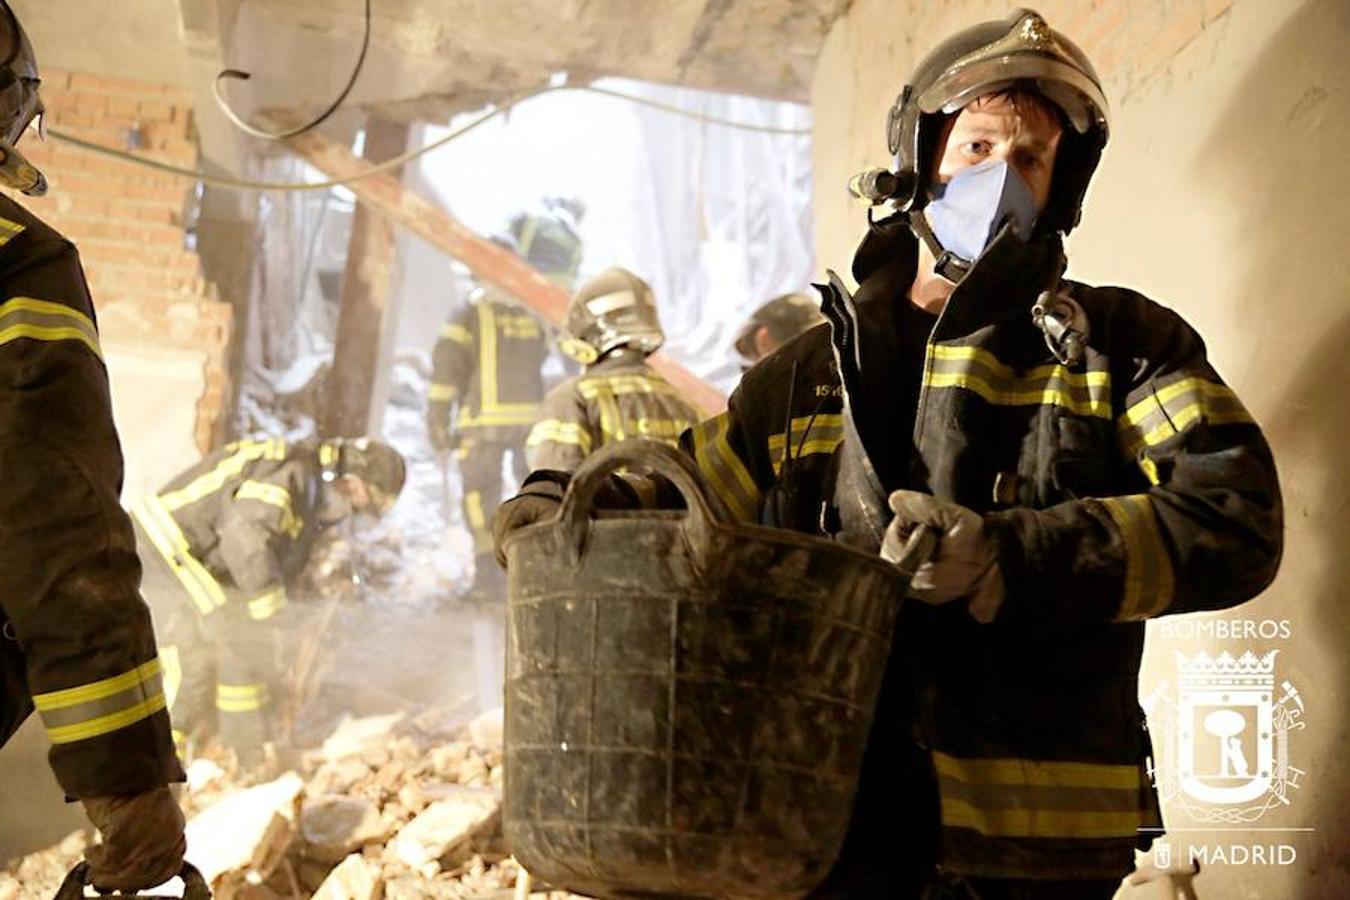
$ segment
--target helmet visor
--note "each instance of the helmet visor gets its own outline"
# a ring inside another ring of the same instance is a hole
[[[1075,66],[1055,58],[1033,53],[1018,53],[974,60],[952,68],[916,98],[923,113],[955,113],[979,97],[1011,88],[1020,83],[1032,82],[1040,92],[1063,110],[1073,128],[1082,135],[1098,126],[1105,133],[1107,126],[1107,102],[1100,88],[1091,77]]]

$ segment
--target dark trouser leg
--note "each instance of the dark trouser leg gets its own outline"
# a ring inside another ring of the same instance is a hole
[[[969,888],[971,900],[1110,900],[1119,888],[1122,879],[1106,880],[1067,880],[1000,879],[968,878],[964,881]]]
[[[505,446],[495,441],[481,441],[466,437],[457,452],[463,484],[463,500],[465,519],[473,538],[475,571],[472,589],[484,600],[502,601],[506,592],[504,575],[495,561],[491,531],[492,517],[502,499],[502,462]]]
[[[222,742],[236,751],[241,763],[252,766],[263,759],[263,744],[272,739],[274,691],[278,689],[275,661],[275,632],[268,623],[251,621],[242,608],[227,608],[214,624],[218,655],[218,668],[215,703]]]
[[[25,660],[17,642],[8,637],[8,624],[0,612],[0,630],[7,633],[0,633],[0,746],[4,745],[33,711],[34,707],[26,678]]]

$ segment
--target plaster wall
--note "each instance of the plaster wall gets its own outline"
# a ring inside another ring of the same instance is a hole
[[[1164,807],[1175,851],[1282,845],[1294,847],[1293,864],[1215,862],[1196,884],[1202,897],[1309,898],[1350,896],[1350,771],[1342,761],[1347,735],[1347,652],[1350,648],[1350,562],[1345,551],[1350,512],[1347,387],[1350,383],[1350,259],[1343,247],[1350,228],[1350,172],[1340,160],[1350,138],[1350,6],[1336,0],[1069,3],[1048,1],[1038,5],[1051,23],[1082,45],[1099,66],[1112,107],[1112,139],[1087,199],[1083,224],[1069,242],[1070,276],[1086,282],[1128,285],[1177,310],[1206,337],[1211,359],[1265,429],[1275,452],[1285,497],[1286,551],[1279,578],[1258,600],[1221,614],[1175,617],[1151,623],[1140,685],[1160,754],[1180,737],[1174,703],[1185,686],[1176,654],[1275,652],[1275,701],[1291,686],[1299,693],[1284,706],[1297,712],[1287,736],[1289,776],[1284,800],[1254,819],[1237,814],[1250,804],[1207,806],[1177,795]],[[813,85],[818,265],[846,272],[865,217],[845,196],[845,179],[868,165],[886,165],[885,113],[919,56],[952,30],[1004,14],[1011,4],[970,0],[940,4],[856,0],[827,37]]]

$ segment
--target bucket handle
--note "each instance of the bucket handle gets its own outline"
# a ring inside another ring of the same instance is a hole
[[[88,862],[82,860],[72,868],[63,881],[54,900],[83,900],[86,887],[90,885],[90,874]],[[204,877],[196,867],[185,861],[177,877],[181,878],[184,885],[182,900],[211,900],[212,892]],[[136,897],[142,897],[153,900],[150,895],[130,895],[117,892],[105,895],[111,900],[123,897],[132,900]]]
[[[701,562],[710,544],[713,529],[728,521],[720,502],[705,491],[701,475],[690,457],[678,449],[660,442],[642,439],[629,439],[604,446],[586,458],[573,476],[558,513],[564,550],[573,566],[577,565],[585,551],[594,499],[607,478],[620,468],[627,466],[641,467],[670,480],[685,500],[689,512],[681,524],[681,531],[694,559]]]

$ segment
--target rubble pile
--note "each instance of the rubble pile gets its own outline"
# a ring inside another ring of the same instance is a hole
[[[434,716],[409,718],[401,714],[345,720],[319,749],[305,755],[297,769],[255,784],[237,773],[232,758],[208,757],[193,760],[183,801],[188,818],[188,856],[211,884],[216,900],[450,900],[456,898],[569,897],[573,895],[516,887],[522,872],[506,851],[500,828],[501,768],[501,710],[496,710],[447,733],[436,727]],[[77,831],[55,846],[11,862],[0,874],[0,900],[49,900],[70,868],[81,859],[89,837]]]

